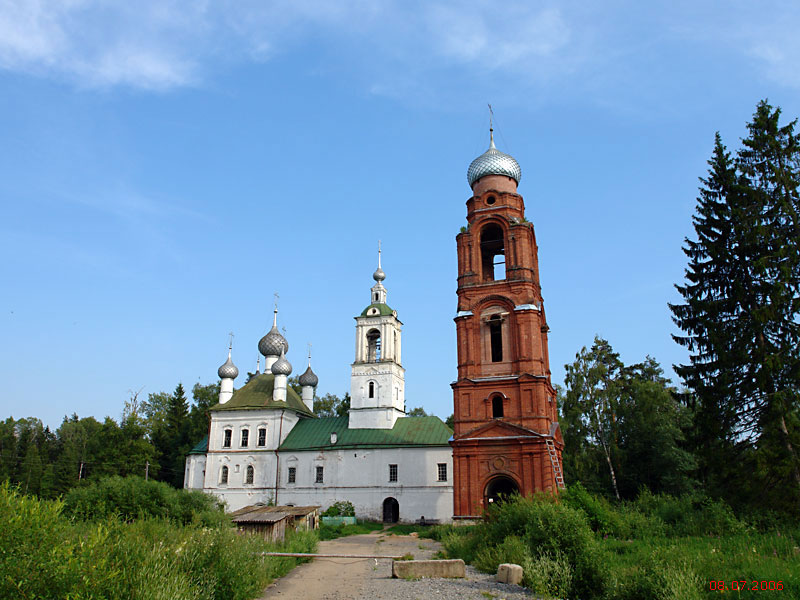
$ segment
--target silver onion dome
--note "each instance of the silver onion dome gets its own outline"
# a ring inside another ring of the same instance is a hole
[[[273,325],[272,329],[259,341],[258,346],[259,352],[266,357],[267,356],[280,356],[281,352],[286,353],[289,348],[288,343],[278,330],[276,325]]]
[[[218,371],[218,375],[220,379],[234,379],[238,377],[239,371],[237,367],[234,364],[231,359],[230,352],[229,353],[227,360],[224,364],[219,367]]]
[[[379,266],[377,270],[373,273],[373,278],[376,282],[380,282],[384,280],[385,280],[386,277],[385,273],[380,266]]]
[[[298,380],[302,388],[303,387],[307,386],[316,387],[319,381],[317,376],[312,370],[310,364],[305,372],[301,375]]]
[[[492,136],[489,149],[484,153],[473,160],[468,169],[467,174],[468,182],[471,188],[474,183],[483,177],[489,175],[498,175],[507,176],[513,179],[519,184],[521,177],[521,169],[519,163],[511,156],[497,150]]]
[[[285,353],[281,351],[279,359],[272,365],[271,369],[272,375],[290,375],[292,371],[292,367],[288,360],[285,357]]]

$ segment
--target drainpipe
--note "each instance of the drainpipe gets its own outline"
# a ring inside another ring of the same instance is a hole
[[[278,496],[279,474],[279,456],[278,447],[281,443],[282,431],[282,427],[283,417],[286,410],[282,410],[280,422],[279,427],[279,434],[278,443],[275,450],[276,464],[275,486],[274,493],[274,500],[276,507],[278,504]]]

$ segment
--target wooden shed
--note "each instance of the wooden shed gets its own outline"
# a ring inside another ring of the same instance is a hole
[[[287,513],[267,510],[275,507],[255,506],[248,506],[231,513],[231,519],[242,533],[258,535],[271,542],[279,542],[284,540],[287,523],[292,519]]]

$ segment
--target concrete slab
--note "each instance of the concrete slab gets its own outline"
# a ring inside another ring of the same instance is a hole
[[[465,578],[465,564],[463,560],[459,559],[452,559],[450,560],[425,560],[393,561],[392,568],[392,577],[395,578]]]

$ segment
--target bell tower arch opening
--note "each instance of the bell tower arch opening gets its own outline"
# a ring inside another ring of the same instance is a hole
[[[381,360],[381,333],[376,329],[370,329],[367,334],[367,362],[377,362]]]
[[[481,232],[480,241],[482,276],[483,281],[500,281],[506,279],[505,270],[505,253],[504,234],[502,228],[495,223],[490,223],[483,228]]]

